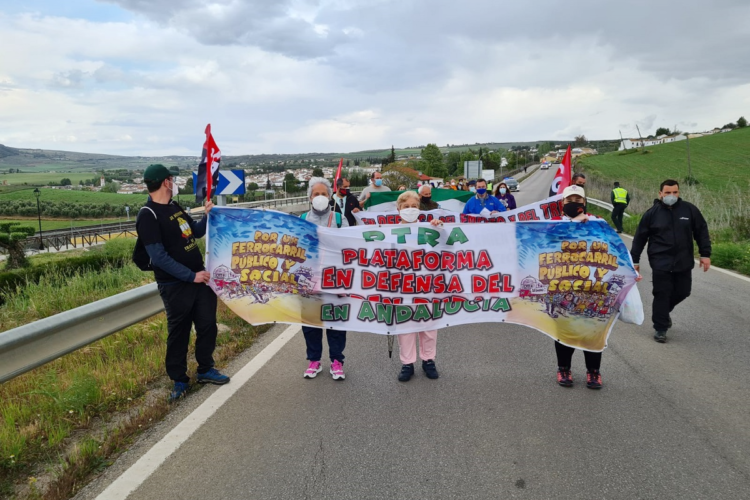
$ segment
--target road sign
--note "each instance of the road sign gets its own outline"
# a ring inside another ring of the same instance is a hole
[[[239,169],[237,170],[220,170],[218,185],[214,193],[216,195],[234,195],[245,194],[245,174],[244,170]],[[193,171],[193,181],[194,191],[195,191],[197,179],[197,173]]]

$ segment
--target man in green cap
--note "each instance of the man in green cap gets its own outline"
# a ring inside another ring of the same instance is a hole
[[[169,399],[175,400],[185,395],[189,387],[190,379],[187,374],[187,355],[191,329],[194,323],[196,331],[195,355],[198,363],[197,378],[198,383],[226,384],[230,379],[214,368],[213,354],[217,335],[216,313],[217,297],[207,284],[211,275],[206,271],[196,239],[205,236],[208,214],[213,206],[209,198],[205,204],[205,215],[200,222],[196,222],[172,199],[178,190],[171,173],[162,165],[149,165],[144,174],[144,180],[151,198],[139,212],[136,221],[138,236],[150,258],[158,288],[166,310],[168,333],[166,359],[166,371],[175,384]]]

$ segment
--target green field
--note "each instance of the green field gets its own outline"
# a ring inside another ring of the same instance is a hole
[[[45,188],[41,188],[40,200],[45,201],[76,203],[106,203],[119,205],[129,203],[133,204],[145,202],[147,196],[138,194],[127,195],[129,194],[106,193],[87,191],[68,190]],[[0,198],[5,201],[26,200],[35,200],[33,191],[35,187],[27,187],[24,189],[14,189],[6,191],[0,191]]]
[[[682,182],[688,175],[687,147],[688,140],[645,148],[649,153],[637,152],[623,155],[620,151],[584,158],[579,163],[579,168],[592,175],[620,181],[623,187],[646,182],[654,186],[652,190],[655,194],[661,181],[672,178]],[[692,176],[697,179],[702,188],[716,190],[735,184],[746,190],[750,181],[750,127],[730,132],[689,140]]]
[[[71,172],[62,170],[54,172],[26,172],[9,174],[7,173],[0,173],[0,184],[5,181],[10,185],[20,185],[27,184],[33,186],[45,186],[51,183],[58,184],[64,178],[70,179],[73,185],[78,185],[81,180],[85,181],[96,177],[100,174],[93,172]]]

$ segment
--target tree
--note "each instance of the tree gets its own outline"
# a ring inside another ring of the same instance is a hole
[[[726,124],[721,128],[726,129],[732,129],[732,130],[738,127],[738,125],[734,123],[729,123],[727,124]]]
[[[291,193],[295,193],[299,190],[298,185],[298,181],[293,173],[287,173],[284,178],[284,184],[286,192]]]
[[[429,176],[438,177],[443,176],[447,174],[442,153],[436,144],[429,144],[421,150],[421,156],[425,166],[425,170],[424,174]]]
[[[462,154],[456,151],[452,151],[448,153],[446,160],[447,172],[447,176],[455,176],[458,172],[462,172],[461,155]]]
[[[541,157],[545,155],[552,150],[554,145],[552,143],[548,142],[544,142],[539,145],[538,149],[538,153]]]
[[[312,176],[317,177],[324,177],[324,173],[321,167],[317,167],[317,166],[313,169],[312,174]],[[286,174],[289,175],[291,174]]]
[[[110,193],[117,193],[120,187],[119,183],[112,181],[104,184],[106,185],[101,188],[101,192]]]
[[[63,186],[68,186],[72,185],[72,181],[68,178],[64,178],[60,181],[60,185]]]
[[[584,145],[588,142],[585,136],[586,135],[581,134],[583,135],[577,136],[575,138],[575,145],[579,146],[583,146]]]
[[[668,135],[666,136],[672,135],[672,133],[669,128],[662,127],[658,127],[655,133],[656,137],[663,135]]]
[[[745,128],[747,125],[747,120],[743,117],[745,116],[741,116],[737,121],[737,127],[740,128]]]
[[[5,269],[9,270],[24,267],[28,264],[25,254],[25,247],[24,242],[26,238],[35,234],[35,229],[31,227],[20,226],[18,222],[2,222],[0,225],[0,247],[8,253],[8,257]]]
[[[416,173],[412,168],[407,167],[405,161],[397,161],[384,167],[382,171],[384,184],[394,190],[396,190],[399,186],[404,185],[410,188],[415,187],[418,180]]]
[[[395,149],[393,145],[392,146],[391,151],[389,155],[383,162],[383,167],[395,163],[396,161]]]

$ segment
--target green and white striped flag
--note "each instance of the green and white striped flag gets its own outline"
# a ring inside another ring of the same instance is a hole
[[[432,200],[439,204],[442,209],[455,212],[462,212],[465,204],[475,194],[467,191],[461,191],[446,189],[432,189]],[[364,207],[370,212],[387,212],[396,210],[396,201],[398,196],[405,191],[392,191],[388,192],[373,192]]]

